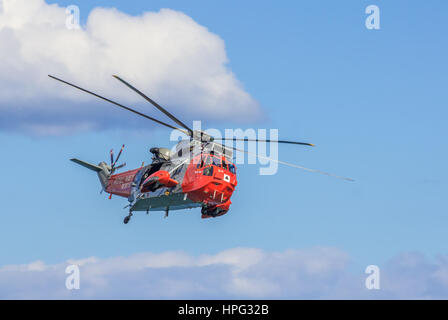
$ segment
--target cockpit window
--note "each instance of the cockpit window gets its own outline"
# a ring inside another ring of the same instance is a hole
[[[220,167],[221,167],[221,159],[217,157],[213,157],[213,165]]]
[[[229,171],[233,174],[236,174],[236,170],[235,166],[231,163],[227,161],[224,157],[220,157],[207,154],[197,158],[197,163],[196,167],[199,169],[211,166],[211,165],[219,167]]]
[[[200,159],[196,160],[198,161],[197,168],[201,168],[206,167],[212,164],[212,161],[208,155],[203,155]]]
[[[213,166],[210,166],[206,167],[203,171],[203,175],[206,176],[213,176]]]
[[[228,167],[227,162],[223,157],[222,161],[222,165],[223,169],[227,170]]]

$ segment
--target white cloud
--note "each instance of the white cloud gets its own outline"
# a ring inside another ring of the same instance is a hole
[[[181,117],[201,119],[240,119],[258,118],[261,113],[259,106],[245,90],[228,67],[224,41],[183,13],[168,9],[157,12],[146,12],[139,16],[131,16],[114,9],[97,8],[90,12],[86,25],[79,30],[70,30],[65,27],[66,17],[65,8],[47,4],[42,0],[0,0],[3,9],[0,14],[0,111],[9,118],[0,122],[0,129],[25,129],[43,134],[57,134],[65,132],[63,127],[84,130],[118,124],[123,118],[123,111],[111,109],[112,105],[106,107],[89,96],[49,79],[46,74],[52,74],[132,106],[136,103],[146,104],[141,98],[110,76],[117,73]],[[139,107],[143,111],[154,114],[147,105]]]
[[[332,298],[341,299],[374,299],[378,298],[393,299],[448,299],[448,284],[447,280],[448,256],[439,256],[433,261],[420,254],[408,253],[397,256],[381,267],[381,290],[367,290],[364,284],[367,276],[364,272],[365,266],[359,268],[359,273],[350,263],[350,256],[339,249],[318,247],[309,249],[278,251],[271,252],[253,248],[234,248],[211,255],[192,256],[182,252],[142,253],[124,257],[114,257],[103,259],[92,257],[84,259],[70,260],[64,263],[48,265],[41,261],[23,265],[7,265],[0,268],[0,299],[22,299],[35,298],[54,299],[77,298],[150,299],[154,298],[191,299],[241,298],[324,299]],[[70,291],[65,288],[65,267],[70,264],[79,264],[81,275],[81,289]]]
[[[158,254],[148,253],[135,254],[127,257],[117,257],[102,259],[93,257],[75,260],[69,260],[65,263],[49,265],[39,261],[24,265],[8,265],[0,268],[0,298],[130,298],[172,298],[243,297],[258,298],[282,296],[286,294],[305,294],[315,281],[342,270],[347,261],[347,255],[339,250],[328,248],[317,248],[310,250],[290,250],[283,252],[269,252],[252,248],[234,248],[211,255],[192,256],[181,252],[167,252]],[[77,264],[81,271],[81,290],[77,292],[65,290],[65,267],[70,264]]]

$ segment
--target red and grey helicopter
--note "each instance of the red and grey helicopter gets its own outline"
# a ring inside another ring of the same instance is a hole
[[[166,218],[170,210],[178,210],[190,208],[201,207],[202,218],[218,217],[227,213],[231,204],[231,197],[237,185],[236,167],[233,162],[233,151],[248,152],[216,142],[214,138],[203,131],[193,130],[153,100],[121,78],[116,75],[112,76],[134,91],[175,122],[178,127],[161,121],[121,104],[49,74],[49,77],[106,101],[166,127],[183,132],[190,139],[179,141],[174,150],[154,147],[149,150],[153,155],[151,164],[135,169],[120,173],[115,172],[127,164],[116,165],[123,151],[124,144],[115,159],[111,149],[110,158],[110,164],[103,162],[96,165],[75,158],[70,160],[97,173],[102,186],[102,190],[109,194],[127,198],[129,202],[129,213],[124,219],[125,224],[129,223],[134,211],[165,211]],[[311,143],[280,140],[276,141],[244,138],[232,138],[233,141],[243,141],[283,143],[310,146],[315,146]],[[269,158],[269,160],[278,162],[289,166],[329,175],[328,173]],[[335,176],[346,180],[353,181],[349,178]],[[219,140],[226,141],[225,137]]]

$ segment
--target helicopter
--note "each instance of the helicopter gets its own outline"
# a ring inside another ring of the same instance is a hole
[[[51,78],[108,102],[133,113],[171,129],[180,131],[187,136],[188,140],[180,140],[173,149],[154,147],[150,149],[152,155],[152,163],[138,168],[119,173],[116,171],[126,166],[126,163],[117,165],[119,159],[125,146],[122,146],[116,158],[112,149],[110,153],[110,165],[103,161],[97,165],[75,158],[69,160],[97,173],[103,191],[109,194],[109,199],[114,195],[127,198],[129,204],[124,208],[129,208],[128,215],[123,219],[124,224],[128,224],[134,212],[142,211],[148,213],[154,211],[164,211],[167,218],[170,210],[178,210],[196,208],[201,208],[201,218],[215,218],[225,214],[230,210],[231,198],[238,184],[235,164],[233,162],[234,151],[248,153],[250,152],[217,142],[214,137],[201,130],[193,130],[153,100],[126,81],[116,75],[112,76],[138,94],[173,121],[177,126],[166,123],[93,92],[51,75],[47,75]],[[314,144],[303,142],[279,140],[240,138],[235,137],[231,139],[219,138],[223,143],[227,140],[291,144],[309,146],[314,146]],[[308,168],[271,158],[266,158],[278,163],[351,181],[353,179],[333,175],[326,172]],[[258,158],[262,156],[255,154]]]

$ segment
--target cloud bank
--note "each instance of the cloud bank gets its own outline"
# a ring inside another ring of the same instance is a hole
[[[135,106],[147,104],[140,97],[112,78],[111,74],[118,74],[179,116],[189,119],[257,119],[261,113],[259,106],[245,90],[228,67],[224,41],[183,13],[165,8],[157,12],[146,12],[138,16],[130,16],[116,9],[96,8],[90,12],[85,25],[78,30],[71,30],[66,27],[66,8],[47,4],[42,0],[0,0],[0,125],[0,130],[27,130],[43,134],[65,133],[74,130],[88,130],[130,125],[129,121],[123,124],[125,112],[76,90],[49,79],[46,74],[52,74],[116,100]],[[139,106],[140,111],[160,115],[151,110],[152,105]],[[148,126],[147,120],[134,120],[133,126]]]
[[[38,261],[23,265],[7,265],[0,268],[0,299],[106,299],[206,299],[233,298],[248,299],[256,298],[285,299],[385,299],[448,299],[448,256],[441,256],[432,261],[417,253],[407,253],[394,258],[381,267],[381,290],[366,290],[364,268],[358,272],[351,269],[349,254],[337,249],[319,247],[317,248],[271,252],[253,248],[234,248],[211,255],[192,256],[182,252],[148,253],[135,254],[127,257],[116,257],[101,259],[93,257],[79,260],[69,260],[64,263],[51,265]],[[65,269],[70,263],[80,266],[80,289],[68,291],[65,286],[66,276]]]

